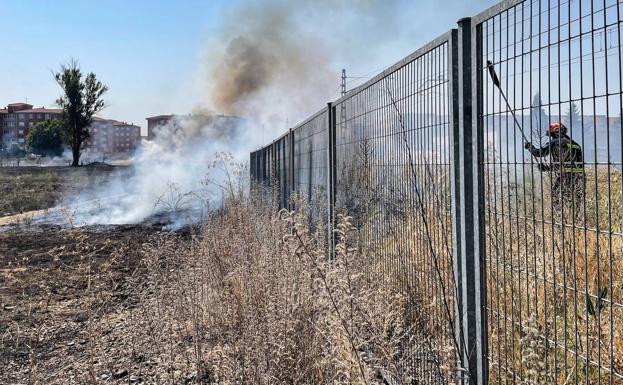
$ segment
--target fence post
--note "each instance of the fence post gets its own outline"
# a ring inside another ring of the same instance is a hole
[[[462,306],[462,290],[461,238],[460,203],[460,176],[462,172],[461,166],[459,162],[460,156],[459,140],[461,133],[459,122],[459,83],[458,44],[458,29],[452,29],[449,44],[448,64],[449,88],[450,113],[449,117],[450,121],[452,153],[452,165],[450,182],[452,205],[452,257],[455,287],[453,288],[455,297],[455,318],[454,329],[455,337],[458,343],[457,352],[458,357],[463,357],[464,353],[464,348],[462,334],[462,326],[463,324],[461,316]]]
[[[291,127],[287,138],[289,145],[289,162],[288,166],[289,170],[289,176],[290,184],[288,198],[288,210],[294,210],[292,198],[293,193],[295,192],[296,186],[295,175],[296,177],[294,166],[295,163],[294,160],[295,153],[294,148],[294,133]]]
[[[251,185],[254,177],[254,152],[251,152],[249,156],[249,170]]]
[[[455,183],[458,188],[459,224],[457,239],[459,258],[456,265],[460,270],[455,273],[460,276],[457,281],[458,289],[461,298],[457,301],[461,331],[458,336],[461,348],[461,359],[463,366],[468,372],[466,383],[473,385],[484,385],[488,383],[487,351],[487,331],[485,307],[486,284],[484,274],[485,270],[484,229],[484,171],[483,167],[484,151],[482,128],[478,112],[481,89],[479,79],[480,58],[478,51],[478,31],[472,24],[471,18],[463,18],[458,21],[458,116],[458,137],[454,140],[458,147],[458,159],[455,159]]]
[[[329,255],[329,259],[332,260],[335,258],[335,236],[334,232],[335,218],[335,212],[336,178],[336,150],[335,146],[336,134],[336,125],[335,108],[332,102],[328,102],[327,105],[328,132],[327,153],[327,222]]]
[[[277,194],[279,193],[279,186],[277,162],[276,145],[274,139],[269,146],[270,166],[270,176],[271,196],[270,198],[273,205],[279,205],[279,202],[277,198]]]

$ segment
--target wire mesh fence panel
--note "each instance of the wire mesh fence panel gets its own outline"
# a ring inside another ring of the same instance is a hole
[[[403,348],[415,379],[426,384],[452,382],[458,352],[471,382],[498,384],[623,384],[623,136],[621,128],[623,78],[622,23],[623,5],[615,0],[507,0],[476,16],[459,21],[459,29],[445,35],[412,54],[302,123],[276,142],[251,154],[252,177],[266,187],[278,188],[281,207],[295,191],[310,205],[315,220],[335,220],[334,212],[352,215],[368,277],[407,295],[409,324],[414,326],[414,338]],[[461,284],[458,291],[453,277]]]
[[[318,209],[312,211],[313,223],[322,218],[326,218],[327,201],[326,197],[328,180],[328,114],[327,109],[323,109],[303,123],[292,129],[294,148],[294,189],[300,198],[309,205],[314,205]]]
[[[287,207],[291,192],[292,181],[290,157],[290,139],[289,133],[272,143],[276,150],[276,162],[277,160],[275,182],[279,184],[276,188],[276,199],[278,199],[279,207]]]
[[[446,37],[427,49],[402,61],[396,66],[335,102],[336,208],[352,216],[360,236],[360,247],[365,257],[367,275],[408,295],[408,317],[417,337],[405,348],[413,376],[423,384],[447,383],[449,367],[456,366],[453,332],[455,297],[452,263],[452,235],[450,187],[452,143],[449,112],[449,45]]]
[[[622,5],[615,1],[603,0],[585,1],[516,1],[478,24],[479,82],[483,92],[482,103],[485,155],[484,163],[485,189],[487,304],[490,384],[623,384],[623,285],[621,139],[621,17]],[[492,81],[491,68],[497,73],[499,87]]]
[[[275,161],[273,145],[268,145],[252,153],[251,154],[251,184],[253,193],[263,202],[270,205],[273,203],[275,194],[274,189],[278,186],[274,183],[275,177]]]
[[[263,153],[263,149],[259,149],[251,153],[250,158],[251,163],[250,166],[251,180],[253,184],[259,184],[263,182],[263,165],[262,163],[263,159],[262,157]]]
[[[250,179],[252,185],[254,185],[258,180],[258,166],[257,162],[258,156],[258,151],[254,151],[250,153],[249,163]]]

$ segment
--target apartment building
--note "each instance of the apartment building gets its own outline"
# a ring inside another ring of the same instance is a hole
[[[120,154],[133,152],[141,142],[140,127],[136,125],[111,119],[104,119],[99,117],[95,117],[92,124],[89,128],[90,136],[84,143],[85,152],[92,153]]]
[[[43,107],[35,108],[33,105],[25,103],[11,103],[6,108],[0,109],[0,138],[6,146],[10,146],[16,144],[23,147],[30,128],[40,122],[51,119],[60,119],[62,114],[62,109],[52,109]]]

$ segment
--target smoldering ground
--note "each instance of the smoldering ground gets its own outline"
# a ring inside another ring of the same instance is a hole
[[[222,150],[233,149],[240,145],[239,141],[244,137],[245,121],[237,118],[221,116],[211,117],[196,115],[192,117],[175,118],[170,124],[159,127],[154,140],[144,142],[135,155],[132,174],[126,180],[115,180],[97,194],[104,196],[110,195],[123,197],[96,215],[87,217],[86,221],[93,223],[136,223],[150,216],[164,211],[175,215],[174,221],[180,224],[200,218],[195,218],[221,199],[221,189],[228,177],[237,177],[242,171],[242,166],[235,162],[233,155]]]
[[[238,181],[245,167],[237,162],[232,154],[221,151],[225,142],[234,146],[244,136],[241,132],[246,129],[244,120],[236,117],[194,115],[177,117],[168,124],[158,127],[153,140],[143,142],[135,154],[130,168],[118,173],[105,184],[81,191],[79,195],[67,196],[64,203],[36,218],[36,222],[66,222],[73,225],[112,224],[139,223],[156,216],[170,227],[177,227],[200,220],[205,217],[210,209],[219,205],[223,197],[223,189],[233,185],[239,186]]]

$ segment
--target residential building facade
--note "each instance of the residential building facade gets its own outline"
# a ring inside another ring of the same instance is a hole
[[[60,119],[62,114],[62,109],[52,109],[43,107],[35,108],[31,104],[23,103],[12,103],[5,108],[0,110],[0,138],[7,148],[16,143],[20,147],[24,147],[27,135],[31,127],[40,122],[51,119]]]
[[[244,120],[240,117],[215,114],[196,114],[180,115],[173,114],[169,115],[160,115],[146,118],[147,122],[147,140],[152,140],[157,136],[160,129],[165,126],[170,125],[174,132],[181,127],[211,127],[219,131],[220,135],[236,135],[241,126],[244,124]]]
[[[175,119],[179,119],[182,115],[169,114],[171,115],[160,115],[146,118],[147,122],[147,140],[153,140],[155,137],[159,127],[165,126],[171,122]]]
[[[141,142],[140,126],[111,119],[105,119],[95,116],[89,129],[90,137],[83,144],[84,151],[88,153],[100,153],[117,154],[132,153]],[[0,139],[6,148],[16,145],[23,149],[26,143],[26,139],[30,130],[35,124],[48,120],[62,118],[62,110],[42,107],[36,108],[27,103],[13,103],[0,110]]]
[[[85,153],[125,154],[133,152],[137,148],[141,141],[140,126],[134,125],[130,123],[96,117],[89,129],[90,137],[85,141],[84,145]]]

